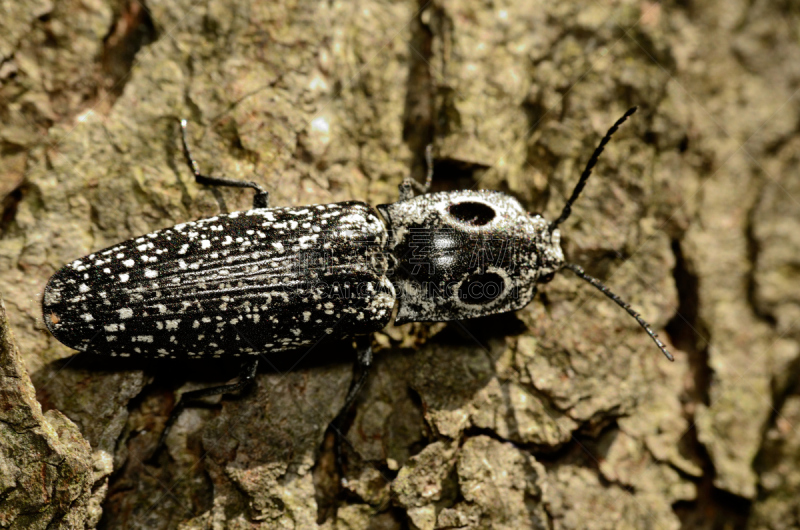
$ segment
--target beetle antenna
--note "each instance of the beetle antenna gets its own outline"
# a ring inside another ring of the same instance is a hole
[[[571,207],[582,191],[591,173],[606,145],[610,141],[611,137],[626,120],[637,111],[637,107],[632,107],[619,119],[615,123],[608,131],[602,139],[589,160],[581,176],[570,197],[567,201],[559,217],[549,225],[549,231],[552,233],[557,227],[557,226],[567,219],[571,213]]]
[[[582,267],[569,263],[565,263],[564,267],[570,270],[584,280],[588,282],[629,313],[644,329],[653,340],[662,352],[670,361],[674,361],[674,358],[663,343],[645,320],[635,311],[631,307],[628,303],[612,292],[599,280],[585,273]]]

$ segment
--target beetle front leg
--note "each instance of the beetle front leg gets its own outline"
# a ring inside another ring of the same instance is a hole
[[[426,180],[424,184],[421,184],[414,180],[409,176],[405,177],[402,183],[398,186],[399,190],[399,201],[410,199],[414,197],[414,187],[422,194],[428,193],[431,186],[433,175],[433,167],[432,144],[427,144],[425,152],[425,156],[427,168]]]
[[[199,171],[198,166],[191,154],[188,146],[186,129],[187,125],[187,120],[183,119],[180,121],[183,150],[184,156],[188,165],[194,176],[197,183],[212,186],[223,186],[243,188],[251,188],[256,192],[253,201],[253,208],[268,208],[268,192],[262,188],[259,184],[251,181],[243,181],[220,177],[213,177],[202,175]]]

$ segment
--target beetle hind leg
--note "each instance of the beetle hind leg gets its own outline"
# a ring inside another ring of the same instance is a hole
[[[192,156],[188,146],[186,129],[187,125],[187,121],[183,118],[180,122],[183,152],[186,162],[193,174],[197,183],[212,186],[222,186],[242,188],[252,188],[255,192],[253,203],[253,208],[268,208],[269,199],[269,193],[256,183],[251,181],[243,181],[221,177],[213,177],[204,175],[199,172],[198,165]]]
[[[183,394],[171,412],[157,443],[156,448],[150,458],[155,458],[163,447],[171,428],[187,405],[194,401],[206,397],[239,391],[244,391],[254,382],[258,364],[258,359],[245,362],[242,366],[238,379],[235,383],[215,386],[208,388],[193,391]]]

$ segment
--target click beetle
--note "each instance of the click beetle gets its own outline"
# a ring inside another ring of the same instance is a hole
[[[619,126],[637,110],[634,106],[611,127],[596,148],[558,218],[550,223],[538,214],[528,214],[516,199],[500,192],[469,190],[429,193],[433,170],[431,151],[427,150],[428,174],[424,185],[407,177],[400,186],[400,200],[374,208],[360,201],[296,207],[269,207],[268,193],[256,183],[202,175],[188,148],[185,119],[181,121],[183,154],[198,184],[250,188],[255,191],[253,208],[172,226],[101,250],[65,265],[51,277],[45,288],[42,305],[45,324],[54,337],[69,347],[106,356],[162,358],[220,358],[242,363],[238,382],[185,393],[172,411],[158,446],[188,400],[242,389],[255,378],[259,355],[308,348],[325,336],[347,337],[369,335],[387,326],[397,305],[395,322],[450,321],[477,317],[521,309],[533,299],[538,285],[549,281],[564,267],[595,287],[634,317],[668,359],[674,359],[648,324],[629,305],[577,265],[564,261],[558,226],[568,218],[603,149]],[[342,412],[348,411],[365,381],[373,354],[367,343],[357,353],[357,369]]]

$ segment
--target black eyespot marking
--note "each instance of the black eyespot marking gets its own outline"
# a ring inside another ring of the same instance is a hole
[[[502,277],[495,273],[487,272],[489,273],[475,273],[468,277],[459,287],[458,296],[461,301],[467,304],[480,305],[494,301],[502,295],[505,289],[505,283]]]
[[[555,273],[552,272],[545,275],[544,275],[537,280],[538,283],[548,283],[554,279]]]
[[[450,206],[448,210],[451,215],[459,221],[474,226],[482,226],[488,224],[496,215],[495,211],[489,206],[483,203],[477,202],[461,202]]]

